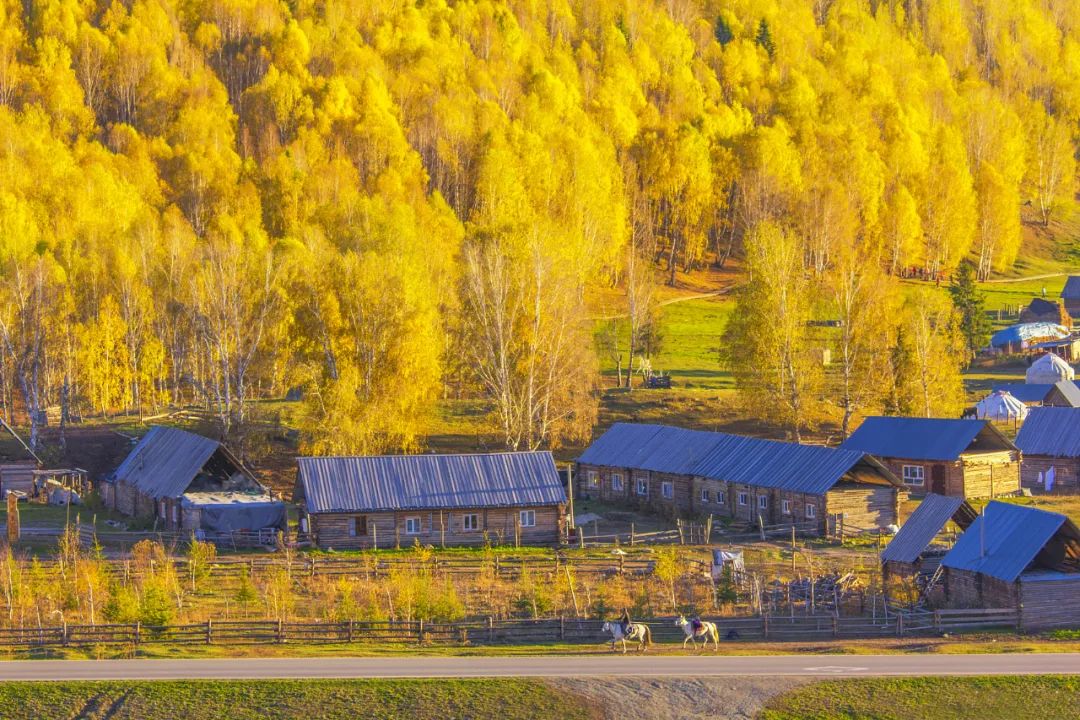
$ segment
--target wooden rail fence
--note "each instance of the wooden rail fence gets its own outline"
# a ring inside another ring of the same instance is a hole
[[[131,624],[65,625],[45,627],[0,628],[0,648],[42,648],[67,646],[163,644],[174,645],[209,644],[233,645],[298,643],[468,644],[479,645],[557,643],[603,643],[607,637],[601,633],[599,620],[560,617],[540,620],[476,620],[456,622],[398,621],[295,622],[278,620],[210,620],[204,623],[162,626]],[[929,620],[916,622],[900,613],[884,617],[820,615],[723,617],[716,619],[722,641],[789,641],[897,637],[990,628],[1018,628],[1019,617],[1013,609],[972,609],[928,612]],[[684,635],[671,618],[653,618],[645,621],[650,625],[655,643],[681,643]]]

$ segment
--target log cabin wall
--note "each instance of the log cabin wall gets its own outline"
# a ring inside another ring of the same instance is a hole
[[[698,477],[693,479],[691,496],[693,512],[699,515],[712,515],[722,518],[733,518],[733,506],[729,484],[723,481]]]
[[[1048,629],[1058,627],[1080,627],[1080,574],[1070,576],[1062,575],[1053,579],[1027,581],[1022,576],[1019,583],[1020,611],[1021,628],[1026,631]]]
[[[959,470],[962,478],[962,497],[975,498],[990,498],[1019,493],[1021,483],[1021,471],[1018,455],[1014,452],[999,452],[995,453],[964,454]]]
[[[1052,493],[1073,493],[1080,492],[1080,458],[1065,458],[1045,456],[1024,455],[1022,460],[1020,473],[1021,477],[1021,486],[1037,493],[1045,493],[1045,483],[1040,481],[1040,472],[1044,475],[1053,467],[1055,471],[1055,479]]]
[[[417,540],[424,545],[482,545],[486,539],[492,544],[555,545],[561,541],[566,509],[562,505],[508,508],[478,508],[443,510],[405,510],[396,512],[354,513],[319,513],[309,515],[310,528],[317,545],[323,548],[354,549],[409,547]],[[530,528],[519,523],[522,510],[535,513],[535,525]],[[476,515],[477,529],[466,529],[466,516]],[[417,532],[410,532],[410,519],[413,527]]]
[[[1020,599],[1016,584],[1006,582],[988,575],[946,567],[944,571],[946,601],[950,607],[959,608],[1016,608]]]
[[[853,529],[875,529],[900,524],[897,513],[899,488],[882,486],[871,486],[843,483],[835,486],[825,496],[825,514],[830,516],[843,515],[845,525]]]

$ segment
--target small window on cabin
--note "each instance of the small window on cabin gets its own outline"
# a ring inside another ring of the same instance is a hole
[[[784,499],[782,501],[782,513],[785,515],[791,515],[791,504],[790,500]]]
[[[407,517],[405,521],[405,528],[406,534],[420,534],[421,530],[421,518],[417,516],[412,517]]]
[[[587,478],[588,486],[593,488],[598,487],[599,483],[599,477],[597,471],[588,471]]]
[[[351,519],[350,534],[352,536],[365,536],[368,534],[367,521],[367,516],[356,516]]]
[[[710,503],[710,493],[708,489],[702,488],[701,491],[701,503]]]
[[[807,504],[805,508],[805,515],[807,519],[814,519],[816,516],[816,506],[811,504]]]
[[[463,530],[467,532],[479,531],[479,519],[478,514],[473,513],[463,515],[462,524]]]
[[[766,509],[768,506],[768,496],[758,496],[758,505],[759,509]]]
[[[663,497],[667,499],[673,499],[673,483],[669,481],[664,481],[661,485],[662,493]]]
[[[908,485],[917,486],[924,486],[925,471],[923,466],[919,465],[904,465],[902,469],[903,482]]]
[[[523,510],[519,512],[520,527],[534,527],[536,523],[535,510]]]
[[[648,481],[644,478],[636,478],[636,489],[637,495],[642,496],[648,496]]]
[[[623,481],[623,477],[620,473],[616,473],[611,475],[611,483],[613,491],[622,491],[624,487]]]
[[[741,506],[746,506],[748,503],[748,494],[745,492],[738,492],[738,504]]]
[[[717,504],[721,505],[725,504],[726,500],[726,493],[721,490],[717,490],[715,494],[715,500]]]

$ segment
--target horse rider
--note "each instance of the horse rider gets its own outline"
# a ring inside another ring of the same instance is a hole
[[[696,635],[701,633],[703,628],[703,624],[699,616],[694,616],[696,617],[692,618],[690,623],[693,634]]]
[[[628,611],[625,607],[619,621],[623,636],[628,636],[631,628],[632,622]]]

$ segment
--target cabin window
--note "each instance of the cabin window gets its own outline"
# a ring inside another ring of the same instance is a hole
[[[768,496],[758,496],[758,505],[759,509],[768,509]]]
[[[462,525],[464,532],[479,531],[479,519],[478,514],[474,513],[469,514],[464,514],[462,518]]]
[[[523,510],[519,512],[520,527],[534,527],[536,523],[535,510]]]
[[[350,531],[350,536],[365,536],[368,534],[367,521],[368,520],[367,516],[359,516],[351,518]]]
[[[745,492],[738,492],[738,504],[741,506],[746,506],[748,503],[748,494]]]
[[[816,516],[816,506],[811,504],[807,504],[805,508],[805,515],[807,519],[814,519]]]
[[[611,482],[612,490],[621,492],[624,488],[623,480],[623,476],[617,473],[611,475]]]
[[[701,503],[710,503],[710,493],[708,489],[702,488],[701,491]]]
[[[782,499],[782,513],[785,515],[791,515],[791,505],[790,500],[786,499]]]
[[[908,485],[917,486],[924,486],[924,467],[920,465],[904,465],[902,469],[903,482]]]
[[[161,500],[160,503],[159,517],[166,520],[167,516],[166,504],[165,500]]]
[[[172,508],[172,520],[174,524],[179,524],[179,507],[175,505]]]
[[[662,493],[663,497],[667,499],[673,499],[673,483],[669,481],[664,481],[661,485]]]
[[[721,490],[717,490],[715,494],[715,500],[717,504],[722,505],[726,502],[725,492]]]
[[[599,483],[599,479],[597,471],[588,471],[587,476],[587,482],[589,487],[592,488],[598,487]]]
[[[644,478],[636,478],[636,489],[637,495],[642,496],[648,496],[648,481]]]
[[[412,517],[407,517],[405,521],[405,528],[406,534],[420,534],[421,530],[421,518],[417,515]]]

